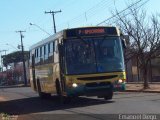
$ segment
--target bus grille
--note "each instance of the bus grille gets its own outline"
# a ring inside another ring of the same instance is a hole
[[[94,82],[92,83],[88,83],[87,82],[86,87],[95,87],[108,86],[112,84],[109,82],[102,82],[98,83]]]
[[[108,76],[103,76],[89,77],[77,78],[79,80],[100,80],[111,79],[119,76],[117,75],[112,75]]]

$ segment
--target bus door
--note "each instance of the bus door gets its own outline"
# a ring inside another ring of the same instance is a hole
[[[64,53],[64,45],[65,44],[61,43],[58,45],[59,55],[59,61],[60,71],[60,75],[61,81],[62,91],[65,92],[65,82],[66,84],[65,79],[64,73],[65,75],[65,66]]]
[[[35,57],[36,56],[32,55],[32,77],[34,90],[38,89],[37,88],[36,84],[35,71]]]

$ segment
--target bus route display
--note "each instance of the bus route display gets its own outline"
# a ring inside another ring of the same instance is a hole
[[[104,35],[109,36],[116,36],[118,35],[117,30],[115,27],[88,27],[90,28],[85,28],[71,29],[66,30],[66,35],[67,39],[69,37],[83,37],[96,36],[100,36]]]

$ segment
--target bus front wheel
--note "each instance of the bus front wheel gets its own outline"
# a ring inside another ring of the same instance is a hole
[[[57,78],[56,83],[56,87],[57,95],[59,98],[61,103],[63,104],[64,103],[64,99],[62,93],[62,91],[59,80]]]
[[[113,96],[113,90],[112,90],[110,91],[109,91],[107,96],[104,96],[104,99],[107,100],[111,100]]]
[[[59,80],[56,80],[56,87],[57,95],[60,96],[62,95],[62,93],[60,85]]]

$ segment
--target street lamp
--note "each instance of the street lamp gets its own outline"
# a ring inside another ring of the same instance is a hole
[[[52,35],[50,34],[45,30],[36,24],[30,23],[28,24],[35,26],[40,29],[40,30],[44,32],[50,36]]]

